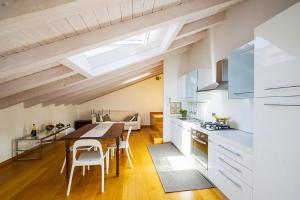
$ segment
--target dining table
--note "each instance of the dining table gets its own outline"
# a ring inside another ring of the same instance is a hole
[[[66,165],[66,179],[69,180],[70,166],[70,148],[72,143],[77,140],[84,139],[98,139],[96,140],[105,139],[115,139],[116,145],[116,151],[119,152],[119,150],[120,138],[123,137],[124,123],[116,122],[112,122],[108,123],[102,122],[103,123],[95,124],[88,124],[80,128],[69,134],[62,137],[63,138],[60,139],[65,141]],[[119,169],[119,153],[116,153],[116,174],[118,177],[120,172]]]

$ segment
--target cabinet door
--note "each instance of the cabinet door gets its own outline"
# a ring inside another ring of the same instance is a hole
[[[254,42],[251,42],[235,50],[230,54],[228,62],[228,67],[229,85],[228,90],[229,98],[252,98],[254,95]]]
[[[178,92],[177,90],[178,93],[178,99],[182,101],[183,100],[185,100],[186,96],[185,91],[186,83],[185,85],[186,80],[186,76],[184,74],[182,77],[181,75],[178,79],[178,83],[177,81],[178,87],[177,86],[178,90],[177,88]]]
[[[208,138],[208,156],[209,154],[208,159],[208,178],[213,182],[214,182],[215,172],[215,159],[216,153],[215,144],[214,137],[213,139],[210,135]]]
[[[300,95],[300,40],[299,33],[300,31],[299,20],[292,20],[295,19],[300,19],[300,4],[298,3],[288,9],[255,29],[255,96],[261,97],[270,96],[285,96]]]
[[[186,99],[189,100],[196,100],[197,88],[197,70],[195,70],[191,72],[186,75]]]
[[[254,174],[254,199],[270,199],[274,200],[287,199],[293,200],[300,199],[299,187],[300,183],[300,161],[299,157],[300,147],[300,133],[299,129],[300,109],[300,97],[294,98],[261,98],[255,99],[254,106],[254,114],[255,118],[254,125],[254,142],[253,140],[255,151]]]

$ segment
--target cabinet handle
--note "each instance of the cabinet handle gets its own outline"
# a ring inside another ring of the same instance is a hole
[[[239,157],[242,157],[242,155],[231,150],[227,148],[222,145],[218,145],[219,147],[235,155]]]
[[[264,90],[273,90],[282,89],[295,88],[300,87],[300,85],[292,85],[288,86],[284,86],[274,87],[265,88]]]
[[[254,93],[254,91],[251,91],[247,92],[236,92],[232,94],[238,95],[245,94],[249,94]]]
[[[300,105],[300,104],[277,104],[267,103],[263,105],[267,106],[271,106],[286,107],[299,107]]]
[[[239,169],[233,166],[223,159],[224,158],[219,157],[220,162],[221,161],[233,169],[239,173],[241,173],[243,172]]]
[[[242,186],[235,181],[233,180],[225,174],[222,170],[218,169],[219,172],[226,178],[235,185],[239,188],[242,188]]]

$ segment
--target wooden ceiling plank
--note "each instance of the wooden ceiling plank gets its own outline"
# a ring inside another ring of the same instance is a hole
[[[38,72],[13,80],[6,82],[0,84],[0,98],[3,98],[32,88],[37,87],[41,85],[46,84],[65,77],[70,76],[72,72],[74,71],[64,66],[60,65],[55,67]]]
[[[66,87],[75,83],[79,81],[81,81],[85,79],[86,78],[79,74],[76,74],[63,79],[52,82],[38,87],[27,90],[24,91],[10,96],[0,99],[0,109],[1,109],[15,105],[25,101],[32,98],[48,93],[56,91],[58,89]]]
[[[77,35],[77,34],[73,28],[68,21],[64,18],[62,19],[56,20],[51,22],[50,24],[59,32],[65,36],[66,38],[71,37]]]
[[[113,24],[115,24],[121,22],[121,9],[119,1],[112,1],[109,3],[107,3],[108,13],[110,19],[110,23]]]
[[[76,14],[78,15],[72,15],[74,16],[67,17],[67,20],[71,25],[74,29],[77,34],[81,34],[89,32],[89,30],[87,26],[84,22],[80,14]]]
[[[153,8],[153,12],[155,12],[159,11],[163,9],[164,1],[165,0],[155,0]]]
[[[31,34],[31,37],[36,38],[38,38],[37,39],[41,45],[43,45],[51,43],[55,41],[64,39],[65,37],[55,29],[49,24],[44,24],[42,25],[41,25],[28,29],[28,34]]]
[[[218,13],[202,19],[186,24],[183,27],[178,34],[176,38],[177,39],[178,39],[191,35],[209,28],[218,24],[225,20],[225,11]]]
[[[200,3],[198,1],[194,1],[162,11],[141,17],[135,18],[132,20],[121,23],[98,30],[76,36],[46,45],[32,49],[0,59],[0,73],[12,70],[18,71],[18,70],[26,68],[35,67],[42,64],[50,63],[70,55],[94,48],[107,43],[129,37],[155,28],[160,26],[180,20],[197,17],[202,18],[208,16],[236,3],[242,0],[210,0],[208,1],[204,1]]]
[[[86,24],[89,31],[93,31],[98,29],[102,27],[98,24],[98,23],[97,19],[93,11],[94,10],[88,10],[90,11],[85,11],[81,13],[80,14],[80,15],[84,22]]]
[[[163,5],[164,9],[174,6],[181,4],[181,0],[165,0],[164,3],[164,7]]]
[[[133,8],[132,12],[133,12],[132,14],[133,18],[139,17],[142,16],[143,12],[143,1],[139,0],[132,0],[133,2]]]
[[[121,11],[121,19],[122,21],[126,21],[132,19],[133,15],[133,4],[132,0],[127,0],[125,1],[120,3]]]
[[[106,6],[102,6],[100,7],[96,7],[94,10],[94,12],[96,16],[98,23],[102,29],[103,28],[112,25],[110,24],[110,20],[108,12],[108,8]]]
[[[144,0],[143,11],[143,15],[147,15],[148,14],[153,13],[154,1],[155,0]]]

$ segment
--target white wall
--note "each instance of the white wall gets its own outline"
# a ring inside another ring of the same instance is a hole
[[[14,139],[26,135],[30,134],[31,129],[33,123],[37,125],[37,129],[43,125],[46,125],[50,123],[60,123],[69,124],[73,125],[74,120],[76,120],[77,116],[76,108],[73,106],[60,106],[56,107],[52,105],[51,106],[43,107],[40,105],[24,109],[23,104],[19,104],[0,110],[0,162],[4,161],[12,157],[15,152]]]
[[[141,115],[142,125],[150,125],[150,121],[149,112],[161,112],[163,109],[163,78],[159,80],[155,80],[155,77],[151,78],[130,86],[98,98],[82,104],[78,106],[79,118],[82,119],[91,119],[90,113],[91,109],[99,110],[104,109],[116,110],[131,111],[136,111]]]
[[[170,106],[169,102],[171,101],[172,102],[177,101],[178,97],[178,89],[177,85],[180,74],[179,70],[187,67],[187,53],[184,53],[180,55],[171,56],[167,57],[164,61],[164,86],[163,84],[164,92],[164,108],[164,113],[163,124],[164,122],[163,131],[163,138],[164,142],[169,141],[170,141]]]

